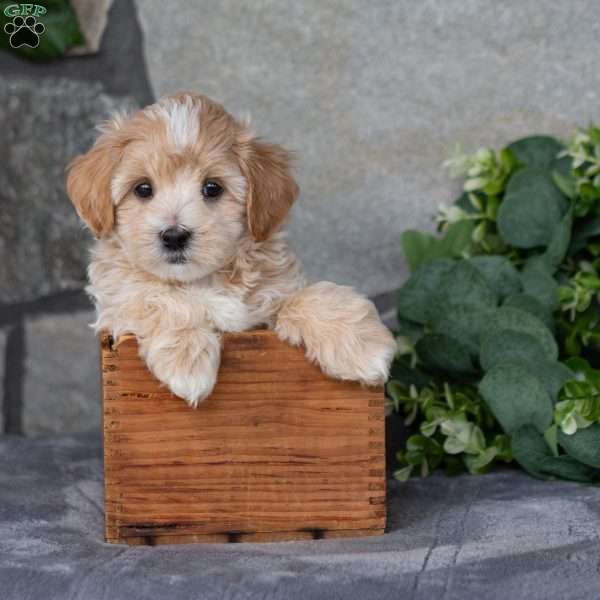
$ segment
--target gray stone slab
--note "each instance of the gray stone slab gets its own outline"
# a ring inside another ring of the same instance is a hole
[[[6,345],[8,334],[7,328],[0,328],[0,433],[4,432],[4,400],[5,378],[6,352]]]
[[[340,598],[355,600],[415,598],[562,600],[568,598],[597,600],[600,526],[600,488],[560,482],[539,482],[518,471],[500,470],[486,476],[449,478],[439,475],[401,485],[391,481],[388,492],[389,532],[382,537],[271,544],[234,544],[134,547],[103,544],[102,474],[99,437],[89,435],[72,437],[49,436],[35,439],[4,436],[0,441],[0,585],[3,600],[47,600],[51,598],[99,600],[127,598],[131,600],[158,598],[210,600],[214,598],[310,600]]]
[[[95,319],[93,311],[83,311],[68,315],[49,315],[25,320],[25,343],[26,353],[23,401],[23,428],[26,435],[54,432],[66,432],[99,430],[101,421],[101,394],[99,344],[89,324]]]
[[[439,203],[452,201],[456,189],[439,167],[457,141],[472,151],[481,145],[498,145],[528,133],[547,132],[566,136],[575,124],[585,125],[597,116],[600,75],[596,60],[600,47],[594,0],[546,3],[530,0],[514,2],[384,0],[379,2],[302,0],[291,2],[260,0],[241,4],[234,0],[206,3],[172,0],[167,8],[162,0],[137,0],[150,81],[157,96],[183,88],[201,91],[224,102],[235,113],[251,112],[257,132],[297,150],[301,198],[291,226],[291,237],[311,276],[352,283],[370,295],[397,287],[405,273],[398,242],[400,232],[408,227],[432,228],[431,218]]]
[[[87,247],[91,237],[83,228],[65,193],[64,168],[74,156],[90,146],[95,137],[94,126],[113,111],[135,105],[130,99],[113,97],[103,92],[102,85],[50,78],[31,80],[2,77],[0,81],[0,129],[3,133],[0,148],[0,252],[0,302],[14,302],[28,300],[62,290],[80,288],[84,283],[88,257]]]
[[[9,75],[22,78],[29,78],[35,80],[48,77],[65,78],[102,84],[107,93],[116,96],[131,96],[141,104],[146,104],[152,101],[153,97],[147,81],[145,65],[141,47],[141,34],[133,0],[114,0],[108,16],[108,22],[101,40],[101,45],[98,53],[85,56],[63,57],[58,60],[33,62],[10,52],[0,52],[0,74],[4,77]],[[81,14],[82,18],[100,19],[95,25],[96,36],[100,29],[102,12],[110,0],[77,0],[75,10],[81,4],[85,4],[99,16]],[[94,39],[87,40],[93,43]]]

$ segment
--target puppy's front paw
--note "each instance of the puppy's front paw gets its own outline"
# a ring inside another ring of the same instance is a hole
[[[164,381],[172,393],[185,400],[190,407],[195,408],[210,395],[216,382],[216,373],[212,374],[191,373],[186,375],[180,375],[176,374],[172,377],[166,376]]]
[[[318,363],[326,374],[339,379],[359,381],[367,385],[381,385],[387,380],[390,366],[396,350],[396,344],[392,335],[382,323],[372,302],[356,293],[351,288],[327,282],[322,282],[308,287],[290,298],[279,313],[275,329],[281,339],[295,345],[304,344],[309,358]]]
[[[149,340],[140,341],[141,353],[153,375],[167,386],[172,393],[184,399],[189,406],[195,408],[210,395],[216,382],[220,358],[220,340],[217,334],[213,332],[202,332],[198,331],[187,333],[176,332],[164,334]]]
[[[374,308],[372,313],[365,317],[358,332],[358,351],[355,355],[351,349],[348,355],[348,365],[351,370],[355,364],[359,366],[356,371],[358,380],[368,385],[383,385],[389,377],[389,370],[396,351],[396,343],[391,333],[381,322]]]
[[[390,366],[396,350],[396,343],[389,330],[382,324],[374,307],[370,301],[361,298],[365,303],[363,316],[355,321],[351,316],[348,321],[339,323],[337,327],[337,333],[330,338],[318,342],[315,357],[325,372],[336,378],[359,381],[367,385],[383,385],[388,379]]]

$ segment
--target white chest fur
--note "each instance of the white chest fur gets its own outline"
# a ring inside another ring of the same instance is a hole
[[[123,268],[123,264],[98,261],[91,264],[89,272],[91,284],[87,290],[95,299],[98,315],[94,328],[98,331],[105,330],[116,336],[129,332],[143,337],[158,329],[180,330],[184,329],[205,328],[221,331],[239,331],[250,328],[253,324],[241,290],[224,286],[211,276],[200,282],[174,283],[158,280],[139,271]]]

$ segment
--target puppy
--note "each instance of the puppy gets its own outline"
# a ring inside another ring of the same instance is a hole
[[[130,116],[117,116],[100,128],[101,134],[90,151],[74,159],[68,167],[67,191],[79,215],[96,237],[87,289],[97,307],[96,331],[109,331],[115,339],[127,331],[137,335],[141,355],[153,375],[194,408],[213,390],[219,368],[222,333],[267,326],[287,343],[304,346],[307,356],[331,377],[374,385],[385,383],[396,346],[392,336],[382,324],[372,303],[349,288],[325,282],[307,286],[299,261],[290,250],[280,229],[299,191],[290,171],[290,156],[284,149],[255,137],[246,124],[234,119],[221,105],[200,94],[182,93],[166,98]]]

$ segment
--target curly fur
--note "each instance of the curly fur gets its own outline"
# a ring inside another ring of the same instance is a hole
[[[262,326],[271,327],[285,342],[306,347],[307,356],[332,377],[376,385],[385,382],[395,349],[393,337],[381,323],[373,304],[349,288],[325,282],[307,286],[300,264],[288,246],[281,228],[299,191],[290,171],[290,155],[283,149],[256,138],[245,124],[234,119],[218,104],[202,95],[183,93],[162,100],[131,116],[121,115],[102,125],[100,138],[88,153],[76,158],[69,166],[67,184],[69,195],[80,216],[97,237],[89,270],[89,290],[97,309],[96,331],[108,331],[116,338],[129,331],[138,337],[140,352],[153,374],[194,408],[212,392],[219,367],[222,331],[239,331]],[[170,262],[158,238],[161,231],[177,224],[193,235],[179,262]],[[225,191],[215,202],[204,199],[199,191],[207,178],[219,181]],[[155,194],[149,201],[138,198],[132,191],[140,181],[150,182]]]

